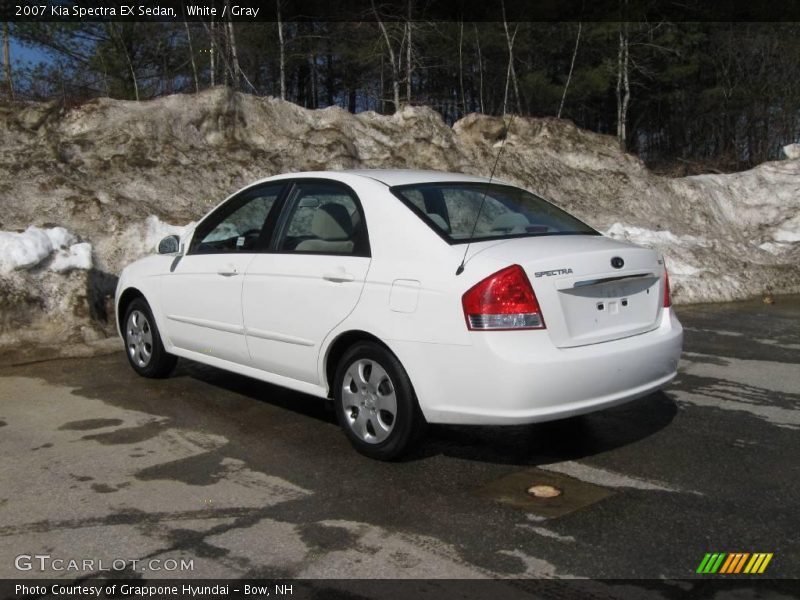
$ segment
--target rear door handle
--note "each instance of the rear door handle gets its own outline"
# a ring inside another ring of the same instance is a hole
[[[218,274],[227,277],[231,277],[239,274],[238,268],[233,265],[227,265],[222,267],[218,270]]]
[[[343,270],[338,270],[333,272],[327,272],[323,274],[323,279],[327,280],[332,282],[339,283],[351,282],[355,280],[355,276]]]

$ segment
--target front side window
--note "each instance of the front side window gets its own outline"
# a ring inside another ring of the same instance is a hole
[[[347,187],[327,182],[301,182],[296,185],[289,202],[289,215],[277,248],[279,252],[357,255],[364,256],[369,254],[365,223],[361,209],[353,193]]]
[[[468,183],[428,183],[394,187],[391,191],[438,233],[450,243],[462,243],[471,240],[500,239],[514,237],[552,235],[600,235],[597,231],[545,200],[525,190],[500,184]]]
[[[222,206],[199,225],[190,248],[190,254],[242,253],[255,251],[256,247],[263,245],[262,235],[269,215],[284,186],[280,184],[245,191]]]

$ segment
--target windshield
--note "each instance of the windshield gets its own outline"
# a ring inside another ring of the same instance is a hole
[[[500,239],[525,236],[565,235],[601,235],[597,231],[543,199],[520,188],[499,184],[457,182],[459,183],[425,183],[392,187],[391,191],[438,233],[451,244],[477,240]]]

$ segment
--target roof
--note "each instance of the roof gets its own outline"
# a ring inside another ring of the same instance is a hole
[[[354,170],[346,170],[341,172],[370,178],[379,181],[389,186],[423,183],[444,182],[488,182],[489,178],[460,173],[452,173],[430,170],[392,169],[358,169]]]

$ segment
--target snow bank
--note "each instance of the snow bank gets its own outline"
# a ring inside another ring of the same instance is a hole
[[[41,228],[30,225],[23,233],[0,231],[0,273],[6,273],[19,269],[32,269],[53,256],[48,268],[59,272],[74,269],[90,269],[92,265],[92,248],[90,243],[77,243],[76,237],[63,227]]]
[[[6,288],[25,310],[63,310],[65,315],[76,313],[78,303],[95,305],[114,291],[115,277],[127,263],[153,251],[160,239],[169,234],[185,235],[199,218],[235,190],[260,178],[291,171],[361,168],[422,168],[489,176],[506,123],[501,118],[471,114],[449,127],[433,109],[408,106],[390,117],[367,112],[354,115],[337,108],[309,110],[278,99],[251,96],[216,88],[194,95],[175,95],[147,102],[126,102],[100,98],[63,113],[35,104],[36,120],[25,116],[31,110],[0,106],[0,209],[0,277],[15,281]],[[580,129],[567,120],[520,118],[514,118],[495,177],[536,192],[613,237],[656,248],[666,257],[675,303],[734,300],[771,292],[800,292],[800,162],[793,146],[786,149],[788,159],[765,164],[741,173],[674,178],[654,176],[639,159],[620,150],[614,138]],[[46,296],[72,294],[73,308],[51,307]],[[74,328],[94,326],[89,317],[65,317],[67,326]],[[47,277],[45,287],[30,285],[30,277]],[[10,301],[0,307],[0,325],[5,311],[12,310]]]
[[[789,144],[783,147],[783,151],[785,155],[788,159],[800,159],[800,144],[796,143],[792,143],[794,144]]]
[[[80,269],[87,270],[92,267],[92,245],[86,242],[72,244],[68,249],[59,249],[55,254],[49,268],[54,271],[58,272],[62,272],[74,269]]]

